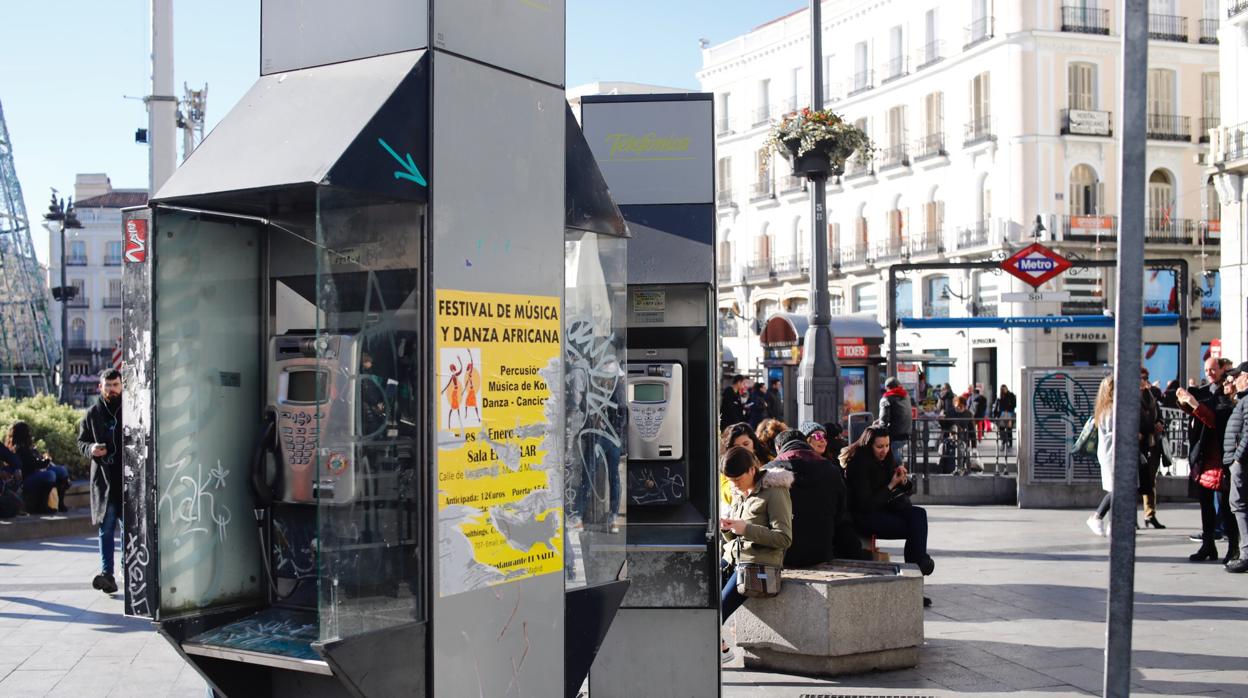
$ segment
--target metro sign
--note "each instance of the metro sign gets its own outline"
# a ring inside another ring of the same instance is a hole
[[[1001,262],[1001,269],[1036,288],[1059,275],[1071,267],[1072,263],[1050,249],[1038,243],[1034,243]]]

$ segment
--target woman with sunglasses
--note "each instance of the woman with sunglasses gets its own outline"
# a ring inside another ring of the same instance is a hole
[[[846,471],[850,508],[859,533],[892,540],[905,539],[904,562],[916,564],[924,575],[930,575],[934,570],[934,562],[927,552],[928,521],[925,510],[912,504],[909,497],[915,486],[905,467],[898,465],[892,451],[887,427],[878,421],[866,428],[860,438],[841,453],[840,460]]]
[[[824,458],[833,459],[836,457],[836,453],[829,452],[829,444],[826,429],[822,424],[812,421],[807,421],[800,424],[800,430],[806,439],[808,444],[817,455]]]

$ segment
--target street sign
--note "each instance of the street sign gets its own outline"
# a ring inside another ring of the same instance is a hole
[[[1036,288],[1070,268],[1070,262],[1052,250],[1038,243],[1033,243],[1002,262],[1000,267],[1005,271]]]
[[[1110,315],[1086,314],[1088,315],[1053,315],[1039,316],[926,318],[904,317],[898,319],[899,327],[906,329],[939,328],[1009,328],[1020,327],[1027,328],[1096,327],[1115,327],[1115,318]],[[1150,327],[1172,326],[1178,323],[1180,316],[1174,313],[1143,315],[1143,326]]]
[[[1071,293],[1067,291],[1048,291],[1044,292],[1035,291],[1031,292],[1013,292],[1003,293],[999,296],[1003,302],[1060,302],[1069,301],[1071,297]]]

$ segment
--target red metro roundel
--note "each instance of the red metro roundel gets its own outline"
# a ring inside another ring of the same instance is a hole
[[[1002,262],[1000,268],[1036,288],[1072,267],[1072,263],[1052,250],[1038,243],[1033,243]]]

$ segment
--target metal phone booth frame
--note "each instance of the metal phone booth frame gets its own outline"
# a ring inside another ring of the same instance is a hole
[[[830,321],[836,340],[837,362],[840,369],[839,385],[843,393],[839,402],[842,409],[841,422],[847,429],[849,415],[867,412],[878,418],[878,403],[882,382],[880,368],[886,361],[882,353],[884,333],[880,324],[868,316],[833,316]],[[769,378],[773,368],[782,371],[783,421],[795,429],[798,412],[797,397],[797,369],[801,361],[802,349],[809,317],[793,313],[777,313],[767,319],[760,337],[764,358],[764,366]]]
[[[624,228],[565,105],[564,2],[493,4],[380,0],[363,11],[331,0],[264,0],[261,10],[261,78],[142,209],[127,211],[124,281],[125,497],[124,565],[127,614],[146,616],[220,696],[561,695],[579,688],[626,587],[615,575],[592,591],[565,595],[564,273],[568,230],[621,236]],[[297,362],[316,372],[316,380],[296,390],[275,367]]]

